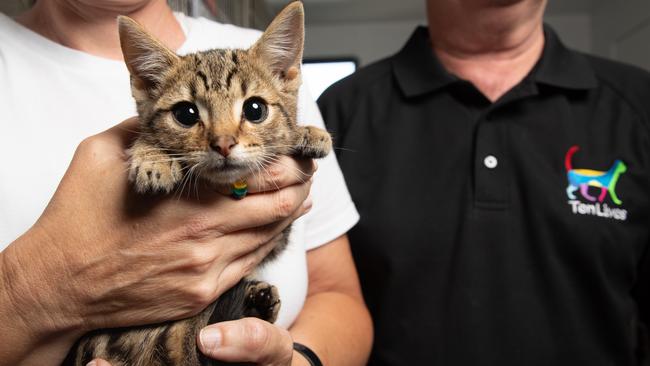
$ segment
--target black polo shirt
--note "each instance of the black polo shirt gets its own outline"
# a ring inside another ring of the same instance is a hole
[[[641,325],[638,295],[648,295],[645,255],[650,239],[650,75],[639,69],[582,54],[565,48],[551,29],[545,29],[545,46],[542,58],[524,80],[493,104],[471,84],[448,73],[434,56],[426,28],[418,28],[400,53],[367,67],[330,88],[318,101],[328,127],[334,134],[338,158],[362,220],[349,234],[364,293],[375,322],[376,339],[370,365],[515,365],[519,366],[550,365],[637,365]]]

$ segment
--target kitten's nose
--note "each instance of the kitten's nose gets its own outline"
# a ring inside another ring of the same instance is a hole
[[[231,135],[225,136],[218,136],[215,142],[210,143],[211,148],[225,157],[229,155],[232,149],[237,145],[238,141]]]

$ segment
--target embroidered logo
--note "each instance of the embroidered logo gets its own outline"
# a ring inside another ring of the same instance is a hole
[[[616,193],[616,185],[621,175],[626,172],[627,166],[620,160],[615,160],[610,169],[606,171],[601,171],[589,169],[574,169],[572,166],[572,157],[579,150],[579,146],[572,146],[567,152],[565,158],[565,165],[567,172],[568,184],[566,191],[569,200],[568,202],[574,214],[590,215],[621,220],[626,220],[627,216],[627,210],[620,208],[613,208],[603,202],[609,193],[612,202],[621,207],[622,202]],[[588,201],[594,203],[582,203],[576,196],[575,191],[579,191],[582,197]],[[596,196],[592,196],[589,191],[591,187],[595,188],[600,191]]]

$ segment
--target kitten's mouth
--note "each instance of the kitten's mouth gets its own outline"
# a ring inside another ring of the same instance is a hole
[[[222,184],[231,184],[246,175],[249,171],[247,165],[234,161],[231,159],[219,159],[219,160],[211,162],[207,168],[203,169],[201,175],[206,179],[215,183]]]
[[[245,166],[240,163],[235,162],[231,159],[223,159],[221,162],[214,167],[213,171],[218,174],[219,171],[229,171],[245,169]]]

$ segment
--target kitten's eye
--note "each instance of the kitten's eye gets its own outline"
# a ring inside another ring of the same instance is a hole
[[[253,123],[260,123],[264,121],[267,117],[268,113],[268,108],[265,102],[262,98],[256,97],[251,97],[244,102],[243,107],[243,114],[245,119]]]
[[[199,120],[199,112],[197,106],[190,102],[184,101],[176,104],[172,107],[172,112],[176,121],[184,127],[191,127],[196,124]]]

